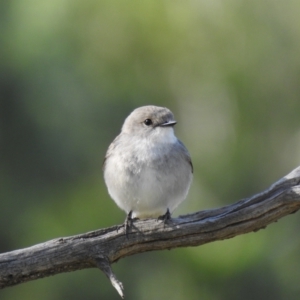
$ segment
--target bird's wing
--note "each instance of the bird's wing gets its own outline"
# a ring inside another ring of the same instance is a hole
[[[107,160],[119,143],[120,137],[120,135],[118,135],[113,141],[108,148],[108,149],[104,158],[102,168],[103,172],[105,169],[105,165]]]
[[[184,158],[187,160],[191,167],[191,171],[193,174],[193,166],[192,162],[191,157],[187,149],[182,142],[178,139],[178,141],[180,145],[184,151],[183,154],[184,152]]]

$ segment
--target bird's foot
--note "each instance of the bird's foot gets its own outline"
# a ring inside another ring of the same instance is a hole
[[[125,230],[125,234],[128,239],[128,231],[132,225],[132,210],[127,214],[124,224]]]
[[[125,233],[125,234],[128,239],[128,235],[129,229],[131,229],[133,225],[133,221],[138,220],[138,218],[132,218],[132,209],[127,215],[127,216],[124,223]]]
[[[171,214],[168,208],[167,211],[164,215],[163,215],[159,217],[158,216],[158,220],[162,220],[164,224],[165,225],[171,218]]]

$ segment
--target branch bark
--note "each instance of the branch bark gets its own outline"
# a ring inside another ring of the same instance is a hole
[[[215,241],[231,238],[237,235],[243,234],[264,228],[269,224],[276,221],[282,217],[295,212],[300,209],[300,166],[272,185],[266,190],[249,198],[241,200],[231,205],[211,210],[202,211],[172,219],[167,224],[153,219],[135,221],[126,238],[123,226],[115,226],[74,236],[55,239],[23,249],[0,254],[0,289],[10,286],[60,273],[95,267],[101,269],[107,276],[122,298],[124,297],[122,282],[118,281],[111,268],[111,264],[124,257],[147,251],[170,249],[178,247],[196,246]]]

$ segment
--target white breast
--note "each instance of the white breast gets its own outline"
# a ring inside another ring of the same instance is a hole
[[[109,193],[118,206],[127,212],[133,211],[133,217],[145,218],[150,217],[157,217],[163,215],[169,209],[171,213],[186,197],[192,178],[191,166],[184,156],[174,155],[174,143],[177,143],[177,139],[174,134],[173,128],[168,127],[166,128],[157,128],[150,139],[129,140],[125,139],[118,144],[122,147],[115,147],[113,155],[110,155],[106,162],[104,175]]]

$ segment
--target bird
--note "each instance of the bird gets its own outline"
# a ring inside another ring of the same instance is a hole
[[[171,218],[171,215],[178,205],[184,201],[188,193],[193,177],[193,166],[189,152],[182,142],[175,136],[173,127],[177,123],[172,112],[168,108],[151,105],[135,108],[125,120],[120,133],[109,146],[105,156],[103,166],[104,178],[110,197],[114,200],[118,207],[125,211],[127,215],[124,223],[126,235],[127,235],[127,229],[132,225],[132,220],[139,219],[156,218],[161,219],[165,222]]]

